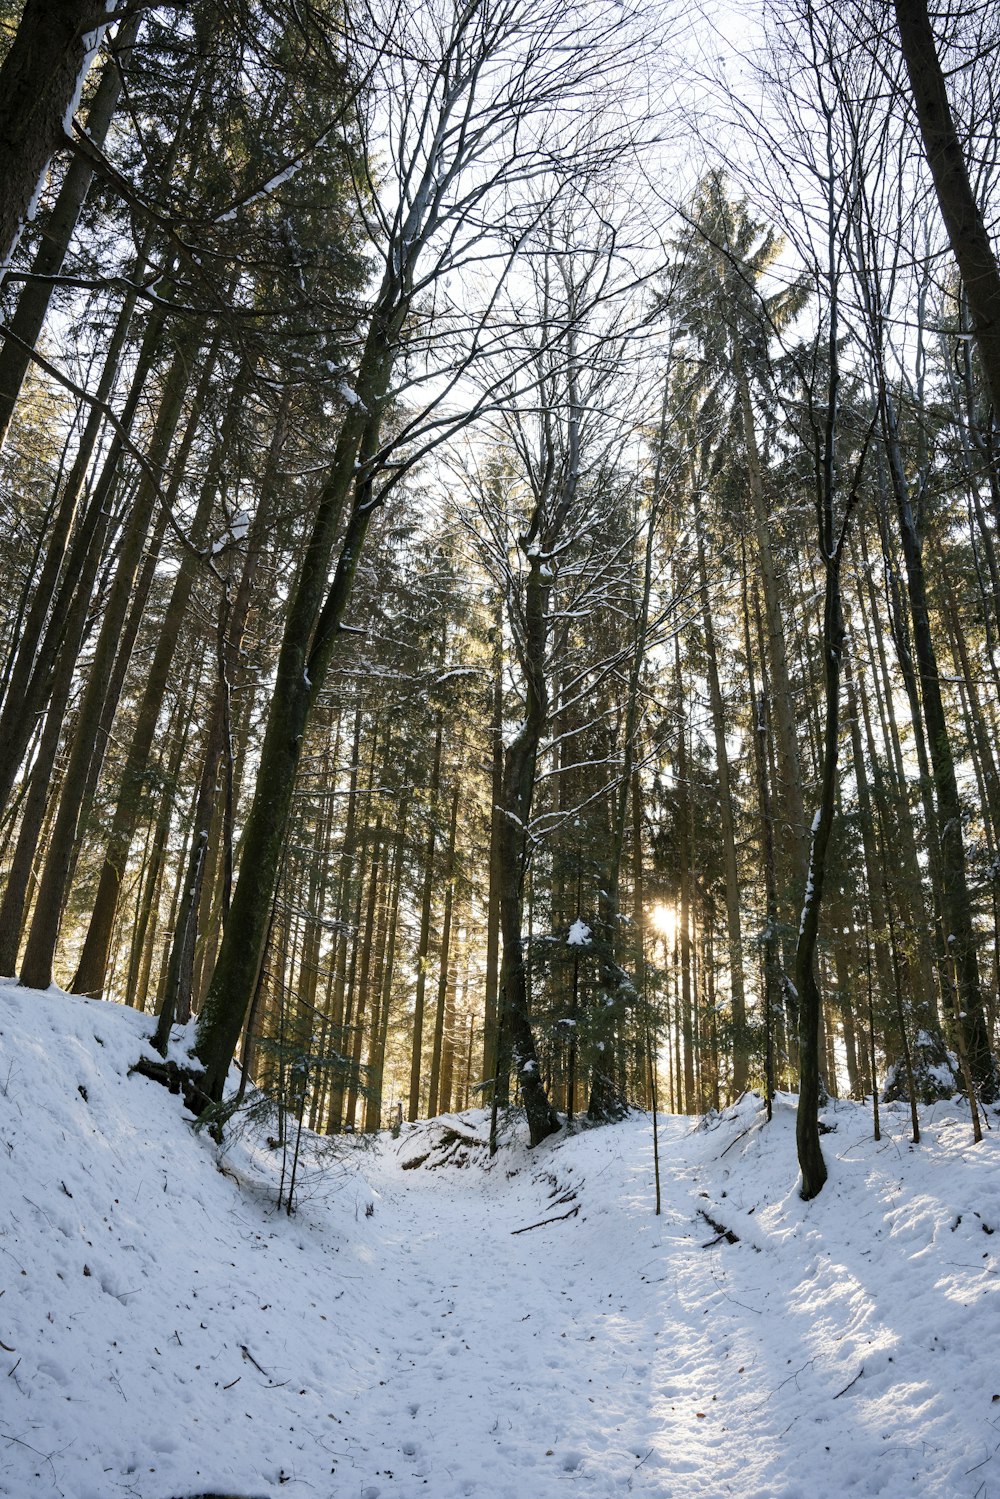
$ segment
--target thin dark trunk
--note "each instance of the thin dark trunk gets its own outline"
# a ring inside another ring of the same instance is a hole
[[[360,960],[352,1018],[351,1068],[344,1122],[344,1128],[354,1129],[360,1078],[365,1022],[369,999],[371,962],[373,958],[375,921],[380,884],[382,847],[382,827],[380,818],[374,831],[372,851],[368,874],[368,887],[364,928],[360,938]]]
[[[497,1073],[499,951],[500,947],[499,912],[499,880],[498,861],[500,806],[503,772],[503,634],[502,607],[498,607],[494,628],[491,697],[490,824],[489,867],[489,885],[486,918],[486,946],[484,982],[485,1002],[483,1062],[483,1080],[493,1081]]]
[[[414,1122],[419,1115],[422,1068],[422,1058],[426,987],[429,957],[434,879],[434,857],[437,833],[436,821],[441,769],[443,734],[442,715],[438,712],[429,796],[427,841],[424,849],[420,926],[418,942],[416,988],[414,1004],[410,1077],[407,1117],[409,1122]]]
[[[97,745],[115,659],[121,659],[121,637],[157,496],[156,489],[148,476],[142,477],[119,551],[118,564],[82,702],[70,759],[20,975],[21,984],[44,989],[52,982],[52,965],[78,824],[94,752]],[[150,446],[150,466],[163,471],[189,383],[189,363],[194,341],[189,346],[178,350],[166,382]]]
[[[450,961],[455,885],[455,857],[460,787],[457,778],[453,792],[448,841],[442,874],[445,884],[445,899],[442,918],[438,985],[429,1088],[428,1116],[433,1117],[438,1113],[443,1046],[444,1042],[446,1013],[450,976]]]
[[[720,682],[715,635],[709,596],[708,578],[700,503],[696,492],[694,500],[703,631],[705,639],[710,699],[719,783],[719,797],[724,849],[727,927],[732,1006],[733,1094],[740,1096],[747,1086],[748,1060],[748,1045],[743,968],[743,949],[740,904],[740,890],[734,808],[726,733],[726,715]]]
[[[523,932],[524,894],[528,860],[527,833],[533,799],[538,748],[547,719],[548,701],[544,670],[549,582],[543,579],[540,552],[527,552],[531,542],[524,538],[528,564],[523,652],[526,698],[524,721],[504,753],[503,789],[498,856],[500,879],[500,916],[503,947],[500,987],[505,1025],[511,1036],[515,1071],[525,1109],[532,1147],[560,1128],[559,1117],[549,1101],[542,1079],[531,1021]]]
[[[926,0],[894,0],[894,9],[923,144],[949,240],[962,277],[994,410],[1000,413],[1000,270],[970,179],[968,169],[953,118]]]
[[[767,699],[763,689],[758,695],[755,684],[745,550],[741,549],[742,608],[745,651],[749,677],[750,710],[753,716],[754,760],[756,776],[761,858],[765,899],[763,927],[759,941],[763,982],[762,988],[765,1094],[767,1119],[771,1119],[775,1079],[775,1030],[780,1002],[782,980],[778,934],[778,903],[774,832],[769,779],[768,730]]]
[[[886,391],[882,390],[882,416],[905,565],[916,656],[920,676],[921,700],[937,804],[942,916],[944,943],[942,971],[947,1007],[958,1044],[959,1055],[966,1057],[973,1084],[986,1102],[997,1096],[998,1080],[985,1019],[968,882],[961,807],[947,717],[944,706],[927,599],[922,546],[898,443],[894,413]]]
[[[202,1087],[207,1100],[220,1101],[231,1061],[256,984],[299,761],[310,715],[334,656],[375,504],[374,469],[380,440],[381,416],[409,307],[409,272],[401,277],[391,258],[374,308],[354,387],[357,399],[345,413],[287,616],[253,800],[245,826],[241,868],[214,973],[199,1016],[195,1051],[204,1069]],[[339,529],[349,506],[332,581],[329,570]]]
[[[141,810],[141,790],[168,680],[201,563],[190,549],[185,549],[158,635],[156,647],[147,674],[119,784],[119,790],[94,904],[72,989],[77,993],[100,998],[104,985],[110,941],[124,873]],[[200,491],[198,503],[188,536],[193,547],[202,547],[207,537],[235,412],[231,406],[221,436]],[[206,380],[214,378],[215,361],[210,355],[206,369]],[[207,394],[203,384],[197,407]]]
[[[82,589],[88,603],[108,526],[114,490],[119,481],[124,442],[119,434],[112,440],[100,476],[85,507],[65,558],[64,552],[89,462],[97,441],[102,418],[93,412],[64,490],[37,585],[22,628],[22,636],[12,666],[0,722],[0,805],[7,801],[38,715],[43,711],[50,692],[52,673]],[[129,432],[161,344],[163,321],[154,315],[142,344],[119,423],[122,433]],[[119,321],[102,377],[110,387],[117,372],[132,310]]]

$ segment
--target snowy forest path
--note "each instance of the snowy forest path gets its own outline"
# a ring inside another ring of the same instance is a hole
[[[381,1196],[374,1215],[386,1293],[372,1313],[383,1357],[377,1399],[355,1396],[366,1427],[385,1433],[383,1462],[369,1444],[366,1456],[377,1470],[361,1499],[452,1499],[489,1493],[491,1499],[551,1499],[568,1483],[582,1499],[641,1494],[662,1499],[810,1499],[817,1493],[884,1497],[921,1492],[973,1498],[996,1442],[976,1421],[960,1388],[935,1383],[961,1269],[955,1235],[968,1235],[970,1263],[988,1241],[972,1204],[956,1213],[938,1196],[944,1177],[908,1199],[898,1174],[906,1138],[830,1137],[829,1159],[865,1160],[866,1196],[854,1202],[837,1172],[816,1204],[802,1203],[794,1170],[794,1099],[777,1099],[772,1125],[752,1098],[723,1118],[660,1120],[663,1212],[654,1216],[651,1122],[638,1115],[621,1127],[553,1137],[535,1150],[502,1152],[488,1171],[483,1147],[471,1147],[463,1170],[454,1163],[465,1147],[414,1157],[406,1142],[381,1150],[369,1175]],[[981,1291],[993,1304],[998,1286],[987,1257]],[[854,1237],[844,1227],[859,1212],[871,1222]],[[965,1152],[964,1133],[956,1122],[950,1148]]]
[[[622,1162],[620,1137],[593,1133],[594,1170],[584,1178],[576,1166],[582,1141],[574,1140],[574,1164],[563,1167],[558,1141],[511,1171],[499,1156],[494,1169],[401,1169],[388,1149],[376,1173],[384,1296],[373,1312],[384,1366],[371,1401],[365,1424],[387,1432],[384,1458],[364,1496],[415,1493],[430,1474],[436,1491],[468,1496],[481,1492],[486,1469],[495,1499],[516,1499],[526,1488],[553,1493],[571,1478],[574,1493],[597,1497],[620,1493],[744,1494],[750,1443],[766,1472],[778,1443],[751,1372],[760,1352],[742,1333],[748,1318],[730,1286],[726,1257],[759,1258],[743,1245],[702,1247],[715,1233],[697,1212],[704,1204],[696,1179],[665,1165],[665,1213],[654,1218],[648,1161]],[[733,1379],[720,1363],[746,1370],[746,1399],[733,1398]],[[666,1135],[689,1132],[691,1121],[671,1120]],[[623,1166],[633,1188],[624,1201],[620,1193]]]
[[[795,1098],[779,1094],[770,1124],[752,1095],[719,1116],[660,1119],[663,1214],[654,1215],[652,1121],[634,1114],[614,1127],[559,1133],[532,1151],[514,1137],[488,1167],[488,1115],[477,1111],[405,1130],[401,1138],[315,1140],[300,1168],[291,1216],[279,1204],[283,1163],[259,1117],[219,1147],[186,1121],[175,1097],[131,1070],[151,1020],[105,1003],[0,986],[0,1129],[7,1215],[0,1238],[4,1413],[0,1428],[0,1495],[5,1499],[188,1499],[197,1494],[323,1499],[753,1499],[1000,1499],[1000,1129],[974,1144],[961,1099],[923,1111],[921,1146],[909,1146],[907,1108],[883,1107],[881,1140],[873,1141],[870,1110],[842,1100],[827,1109],[829,1182],[817,1200],[801,1202],[795,1170]]]

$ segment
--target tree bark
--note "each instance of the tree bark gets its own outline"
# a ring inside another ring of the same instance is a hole
[[[924,149],[951,246],[962,277],[987,383],[995,411],[1000,414],[1000,271],[971,182],[965,158],[954,121],[928,11],[927,0],[894,0],[895,14]]]
[[[14,337],[5,339],[0,354],[0,450],[5,442],[16,403],[31,360],[31,353],[41,332],[55,285],[53,278],[59,275],[95,171],[83,156],[74,156],[68,167],[31,266],[31,279],[24,285],[9,326]],[[134,46],[141,18],[138,13],[122,24],[87,115],[87,135],[97,147],[103,146],[122,91],[121,61]]]
[[[503,773],[503,624],[501,603],[494,621],[493,659],[490,704],[490,804],[489,881],[486,920],[486,947],[484,984],[485,996],[483,1062],[482,1079],[492,1087],[503,1087],[498,1077],[498,994],[500,938],[499,921],[499,887],[498,858],[500,810]],[[492,1101],[492,1091],[483,1100]]]
[[[115,577],[80,710],[74,745],[67,771],[20,975],[21,984],[45,990],[52,981],[52,966],[77,827],[93,751],[99,732],[112,668],[157,497],[153,482],[144,474],[123,535]],[[150,446],[150,463],[157,468],[164,467],[189,384],[189,362],[193,343],[177,351],[166,381]]]
[[[443,737],[443,721],[439,710],[438,714],[429,792],[428,827],[423,862],[423,878],[420,923],[416,961],[417,967],[411,1046],[411,1062],[407,1117],[409,1122],[414,1122],[419,1115],[422,1068],[422,1059],[426,988],[429,958],[434,880],[434,858],[437,835],[437,803],[439,794]]]
[[[39,579],[27,613],[11,671],[0,722],[0,806],[7,801],[38,715],[43,711],[51,688],[51,676],[80,588],[94,586],[89,562],[107,527],[113,493],[119,478],[124,436],[130,430],[162,340],[162,319],[154,314],[147,328],[119,423],[121,432],[113,438],[92,494],[85,507],[65,558],[64,553],[89,463],[99,435],[102,418],[95,410],[88,419],[79,451],[65,486]],[[119,367],[133,306],[123,308],[103,370],[100,390],[109,394]]]
[[[191,550],[185,548],[158,635],[157,642],[146,678],[119,784],[119,791],[88,928],[72,987],[75,993],[100,998],[104,986],[110,943],[122,882],[141,808],[139,793],[153,741],[168,680],[200,564]],[[202,485],[188,536],[193,547],[204,546],[228,448],[234,412],[230,406],[219,442]],[[207,373],[210,379],[214,374],[214,359],[208,359]]]
[[[439,1110],[442,1056],[444,1042],[446,1013],[450,976],[450,961],[454,904],[456,844],[460,790],[457,777],[452,799],[448,841],[444,862],[445,899],[442,917],[438,986],[432,1049],[428,1110],[429,1117],[434,1117]]]
[[[961,1050],[966,1054],[973,1082],[985,1102],[991,1102],[998,1094],[997,1068],[992,1056],[981,991],[971,900],[968,886],[961,804],[930,619],[923,560],[923,549],[899,447],[893,410],[886,391],[882,393],[882,418],[903,553],[921,692],[921,705],[932,769],[937,815],[943,949],[941,970],[946,1006]]]
[[[502,813],[499,830],[500,916],[503,947],[500,986],[503,1021],[512,1039],[515,1070],[525,1109],[532,1147],[560,1128],[559,1117],[549,1101],[540,1072],[530,1014],[523,934],[524,888],[527,869],[527,830],[533,800],[537,752],[547,718],[548,702],[544,670],[548,584],[543,580],[540,551],[527,552],[528,567],[525,607],[525,638],[522,651],[526,693],[525,718],[504,754]],[[530,541],[522,540],[526,549],[534,543]]]
[[[374,463],[379,445],[382,414],[409,307],[412,266],[403,276],[390,264],[378,296],[355,383],[356,400],[345,413],[286,621],[254,795],[244,832],[243,859],[213,977],[199,1015],[195,1050],[205,1072],[201,1083],[208,1100],[220,1101],[228,1070],[256,986],[297,771],[310,714],[335,653],[374,506]],[[332,581],[328,577],[338,530],[349,500],[350,505]]]
[[[109,7],[104,0],[26,0],[13,43],[0,69],[0,275],[6,271],[25,224],[31,217],[51,158],[63,143],[70,113],[74,110],[89,68],[107,28]]]
[[[735,821],[728,750],[726,742],[726,716],[720,681],[715,635],[710,602],[702,517],[699,498],[696,492],[693,497],[697,538],[699,585],[719,788],[719,798],[724,850],[727,926],[732,1007],[733,1095],[740,1096],[747,1086],[748,1064],[748,1045],[743,966],[743,951]]]

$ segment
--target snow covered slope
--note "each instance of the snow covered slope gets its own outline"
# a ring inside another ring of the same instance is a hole
[[[341,1142],[336,1158],[310,1159],[296,1216],[275,1211],[278,1159],[265,1140],[244,1136],[224,1154],[187,1125],[176,1097],[128,1071],[150,1029],[149,1019],[99,1002],[0,988],[0,1492],[16,1499],[179,1499],[206,1493],[334,1499],[536,1499],[656,1496],[660,1499],[835,1499],[842,1494],[1000,1499],[999,1125],[976,1147],[964,1112],[947,1104],[926,1111],[924,1144],[908,1146],[905,1111],[889,1110],[878,1146],[860,1106],[840,1104],[827,1113],[830,1183],[811,1205],[796,1197],[792,1101],[782,1098],[768,1127],[752,1099],[705,1126],[684,1118],[661,1121],[665,1211],[654,1217],[650,1119],[550,1140],[532,1154],[516,1141],[488,1169],[482,1113],[421,1126],[370,1150]]]

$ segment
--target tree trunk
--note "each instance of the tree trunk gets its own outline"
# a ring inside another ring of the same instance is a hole
[[[108,8],[104,0],[26,0],[15,38],[0,70],[0,275],[6,271],[24,225],[31,217],[51,159],[63,143],[69,117],[75,109],[87,72],[108,26]]]
[[[90,921],[72,988],[80,995],[100,997],[104,986],[109,946],[123,877],[141,809],[140,792],[170,673],[200,565],[190,549],[184,549],[136,713],[130,744],[120,778],[118,795]],[[204,546],[221,477],[222,465],[229,456],[228,445],[235,410],[231,405],[201,490],[189,533],[192,547]],[[205,374],[214,377],[215,359],[210,356]]]
[[[700,1112],[696,1076],[696,1032],[691,935],[693,922],[692,881],[692,830],[693,822],[689,774],[687,714],[685,710],[679,639],[675,636],[674,684],[676,735],[675,765],[676,799],[675,808],[678,874],[677,942],[680,962],[679,975],[679,1001],[683,1047],[683,1112],[691,1114]]]
[[[439,1110],[442,1052],[444,1043],[446,1012],[450,978],[450,962],[455,885],[455,861],[460,785],[458,777],[453,791],[448,843],[442,872],[445,885],[445,900],[442,918],[437,999],[435,1014],[429,1092],[428,1115],[433,1118]]]
[[[797,1153],[802,1176],[801,1195],[806,1201],[818,1195],[826,1180],[827,1172],[819,1142],[818,1119],[820,1074],[820,994],[816,974],[816,954],[820,909],[825,883],[828,849],[834,819],[839,741],[839,707],[840,669],[844,636],[839,587],[839,555],[826,556],[827,581],[824,608],[823,639],[825,670],[825,731],[819,807],[815,818],[804,900],[796,950],[796,984],[799,1002],[799,1094],[796,1124]]]
[[[52,981],[52,966],[78,822],[94,748],[98,738],[112,670],[157,495],[150,478],[143,475],[119,550],[117,569],[78,718],[75,737],[21,971],[20,983],[45,990]],[[150,465],[160,470],[164,468],[189,382],[189,362],[193,348],[189,346],[178,350],[166,381],[150,446]]]
[[[440,781],[443,735],[443,719],[438,711],[434,753],[429,791],[428,828],[424,854],[420,925],[418,941],[416,987],[414,1003],[410,1079],[407,1116],[409,1122],[414,1122],[419,1115],[426,986],[429,961],[432,909],[434,886],[434,857],[437,833],[436,819]]]
[[[355,384],[356,402],[346,410],[288,611],[253,800],[245,826],[241,867],[214,974],[199,1015],[195,1052],[204,1069],[202,1086],[207,1099],[220,1101],[228,1071],[256,985],[299,761],[310,714],[334,656],[374,507],[374,465],[379,445],[382,413],[409,306],[409,284],[390,263],[376,303]],[[348,499],[352,498],[331,583],[328,572]]]
[[[381,877],[382,837],[382,826],[380,818],[374,831],[371,858],[369,868],[365,923],[361,939],[361,955],[352,1020],[351,1072],[343,1127],[350,1130],[354,1128],[359,1089],[365,1022],[369,999],[371,965],[374,945],[375,918]]]
[[[973,1082],[986,1102],[992,1101],[998,1094],[997,1070],[991,1052],[982,999],[970,895],[967,880],[962,811],[928,608],[922,546],[900,452],[891,402],[883,389],[882,398],[883,423],[902,546],[921,689],[921,703],[931,761],[938,818],[942,914],[944,946],[942,972],[947,1007],[961,1051],[965,1051]]]
[[[524,890],[527,867],[527,832],[533,797],[538,746],[546,723],[548,703],[544,672],[548,584],[542,578],[540,552],[527,553],[529,566],[525,606],[525,638],[523,646],[526,697],[525,716],[517,734],[505,750],[498,860],[500,879],[500,916],[503,947],[500,987],[503,1021],[511,1036],[515,1069],[525,1110],[532,1147],[561,1127],[558,1115],[550,1103],[540,1073],[537,1052],[531,1023],[523,936]]]
[[[365,1129],[374,1131],[381,1127],[385,1057],[393,987],[406,841],[406,834],[409,812],[409,796],[406,795],[400,808],[396,830],[394,856],[389,889],[389,917],[379,1003],[380,1021],[376,1032],[373,1027],[368,1063],[369,1081],[369,1095],[365,1112]]]
[[[1000,270],[972,186],[951,110],[928,11],[926,0],[893,0],[903,56],[907,68],[923,144],[949,240],[961,274],[995,412],[1000,412]]]
[[[225,816],[216,817],[219,767],[227,757],[231,759],[229,706],[241,656],[243,637],[252,600],[256,574],[272,518],[278,490],[277,466],[286,434],[284,407],[279,413],[271,443],[262,491],[248,536],[246,554],[231,609],[224,599],[219,617],[216,656],[216,681],[202,749],[202,769],[194,807],[185,881],[169,958],[165,1001],[153,1045],[165,1052],[171,1024],[190,1015],[194,992],[195,959],[199,938],[199,912],[202,908],[210,856],[210,835],[214,824],[225,841]],[[228,912],[228,892],[223,894],[224,917]],[[227,768],[227,787],[232,783],[232,765]]]
[[[796,885],[804,873],[807,859],[807,839],[794,705],[788,667],[784,624],[781,609],[781,594],[772,548],[771,519],[764,492],[762,467],[758,450],[750,388],[738,344],[733,342],[733,359],[747,463],[747,480],[752,503],[760,581],[764,598],[769,664],[772,687],[771,701],[775,723],[779,760],[778,811],[784,830],[785,852],[785,877],[791,889]]]
[[[92,588],[112,505],[112,495],[119,478],[124,443],[121,435],[115,434],[64,561],[64,550],[102,420],[92,412],[58,509],[55,526],[11,669],[3,710],[0,714],[0,806],[7,801],[37,717],[44,709],[51,687],[51,675],[81,587]],[[153,315],[143,341],[119,423],[122,434],[129,431],[162,341],[162,320]],[[110,389],[116,377],[131,315],[120,317],[101,379]],[[99,552],[93,569],[89,566],[96,546]]]
[[[732,1005],[733,1093],[737,1098],[747,1088],[748,1044],[744,987],[740,892],[735,821],[726,733],[726,712],[721,689],[714,628],[710,603],[703,527],[699,497],[696,491],[693,496],[697,537],[699,584],[718,779],[724,850],[727,926]]]
[[[54,278],[60,272],[95,170],[83,156],[74,156],[67,170],[31,266],[32,279],[24,285],[9,325],[13,337],[6,338],[0,351],[0,450],[3,446],[20,391],[45,319],[54,287]],[[134,45],[141,21],[141,11],[122,23],[87,114],[87,136],[99,149],[103,146],[122,91],[121,64]]]
[[[498,1079],[498,993],[500,937],[499,922],[499,886],[498,859],[500,808],[503,778],[503,632],[502,603],[498,602],[498,608],[493,627],[494,631],[491,694],[490,749],[490,806],[489,881],[486,920],[486,945],[484,986],[485,998],[483,1064],[483,1081],[491,1085],[502,1087]],[[492,1090],[485,1095],[484,1101],[492,1101]]]

